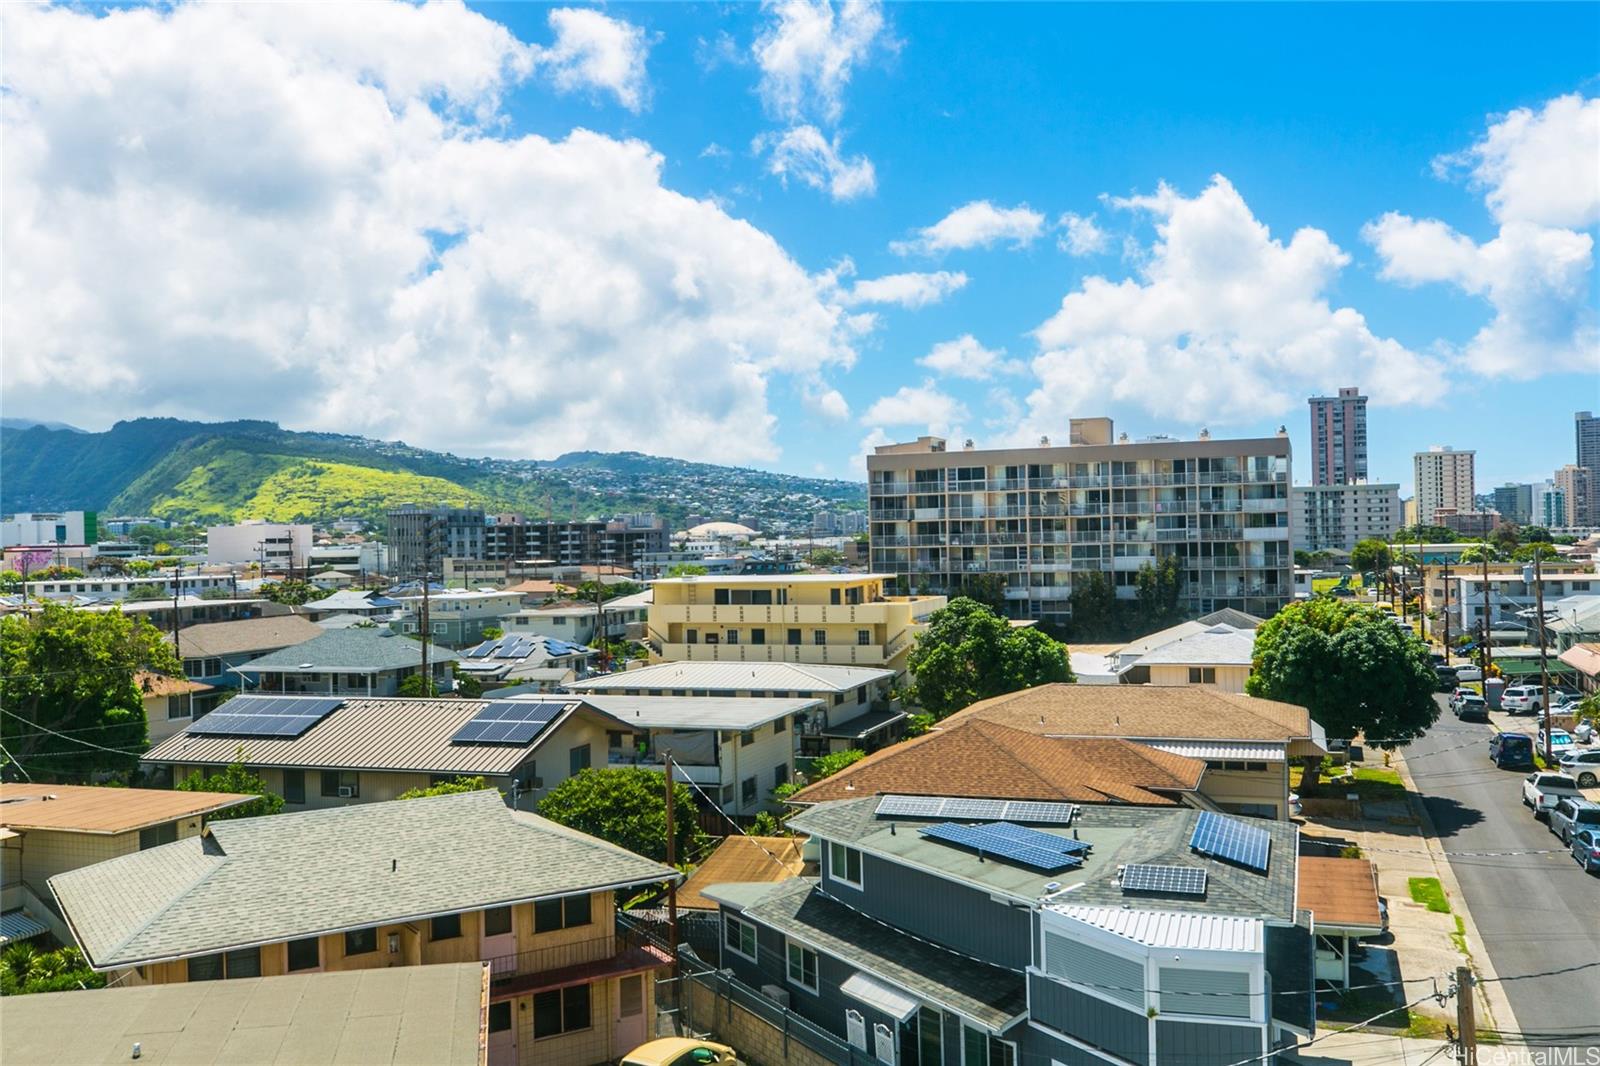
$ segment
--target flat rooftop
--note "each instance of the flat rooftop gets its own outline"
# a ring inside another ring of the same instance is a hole
[[[655,579],[650,582],[651,586],[684,584],[746,585],[795,584],[836,584],[869,581],[888,581],[896,579],[894,574],[875,573],[825,573],[751,574],[729,575],[697,575]]]

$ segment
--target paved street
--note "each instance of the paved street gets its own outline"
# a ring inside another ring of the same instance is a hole
[[[1446,709],[1436,728],[1405,751],[1406,763],[1425,801],[1495,970],[1516,1015],[1516,1027],[1526,1034],[1543,1034],[1554,1045],[1600,1045],[1600,917],[1600,877],[1585,874],[1519,800],[1522,773],[1494,769],[1486,757],[1490,726],[1456,721]],[[1559,976],[1515,980],[1523,975],[1577,968]]]

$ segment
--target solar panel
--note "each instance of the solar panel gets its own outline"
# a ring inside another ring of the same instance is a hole
[[[486,640],[465,653],[465,658],[473,659],[490,657],[499,642],[498,640]]]
[[[1068,825],[1074,820],[1078,809],[1073,803],[1013,801],[1007,803],[1003,818],[1009,822],[1030,822],[1035,823]]]
[[[235,697],[190,726],[188,732],[194,735],[297,738],[344,703],[344,698],[322,697],[283,697],[256,695],[241,695]]]
[[[571,704],[565,701],[504,700],[491,702],[454,733],[450,742],[461,744],[488,744],[520,746],[530,743],[557,717]]]
[[[881,799],[875,813],[885,817],[907,817],[954,820],[1022,822],[1067,825],[1073,822],[1078,807],[1069,803],[1030,801],[1014,801],[952,797],[888,795]]]
[[[1069,855],[1084,854],[1092,849],[1092,845],[1080,840],[1062,837],[1006,822],[998,822],[986,827],[994,832],[1020,842],[1034,846],[1057,849]]]
[[[888,795],[881,799],[875,813],[880,816],[939,817],[945,800],[939,797],[928,797]]]
[[[1270,851],[1271,837],[1265,830],[1249,825],[1238,819],[1209,812],[1201,812],[1189,844],[1191,849],[1199,854],[1235,864],[1262,873],[1267,873]]]
[[[988,799],[950,798],[945,800],[939,817],[955,820],[999,820],[1003,818],[1006,806],[1005,801]]]
[[[1207,881],[1207,871],[1193,867],[1147,864],[1132,864],[1125,867],[1122,874],[1122,888],[1124,892],[1148,892],[1178,895],[1205,896]]]
[[[1041,846],[1006,832],[996,832],[994,825],[975,826],[952,823],[939,823],[920,829],[921,834],[925,837],[973,849],[982,855],[1002,859],[1047,872],[1077,867],[1083,863],[1081,858],[1067,853],[1056,845],[1060,842],[1047,834],[1036,834],[1050,841],[1049,845]]]

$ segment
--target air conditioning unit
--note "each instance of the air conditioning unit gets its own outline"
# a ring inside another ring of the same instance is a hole
[[[530,780],[529,787],[532,789],[543,789],[544,786],[542,777],[535,777]]]
[[[766,984],[761,989],[762,995],[787,1009],[790,1004],[790,994],[788,990],[776,984]]]
[[[351,786],[339,786],[338,793],[339,798],[353,798],[355,795],[355,789]]]

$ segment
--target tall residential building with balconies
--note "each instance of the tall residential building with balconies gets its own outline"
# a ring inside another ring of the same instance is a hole
[[[1366,409],[1368,400],[1357,387],[1339,388],[1336,397],[1313,397],[1309,399],[1313,486],[1349,484],[1366,481],[1368,471],[1367,419]]]
[[[1591,523],[1600,522],[1600,419],[1587,410],[1575,413],[1575,453],[1576,465],[1587,469],[1590,473],[1590,492],[1588,508]]]
[[[1521,525],[1530,523],[1534,516],[1534,486],[1530,483],[1513,483],[1509,482],[1492,490],[1495,510],[1506,520]]]
[[[1446,446],[1434,445],[1427,451],[1414,453],[1414,479],[1417,521],[1423,524],[1432,524],[1437,509],[1452,509],[1458,512],[1476,511],[1474,482],[1475,450],[1458,451]]]
[[[1386,539],[1404,524],[1397,483],[1379,484],[1335,484],[1293,487],[1291,497],[1293,502],[1291,515],[1292,545],[1295,550],[1316,551],[1322,550],[1349,551],[1363,539]]]
[[[1070,445],[1012,449],[948,451],[941,437],[881,446],[868,459],[871,568],[899,576],[907,589],[954,593],[976,578],[992,575],[1002,581],[1008,616],[1061,622],[1069,617],[1074,578],[1092,570],[1108,574],[1120,598],[1134,598],[1139,568],[1172,556],[1182,564],[1184,608],[1198,614],[1226,607],[1269,616],[1292,597],[1289,493],[1291,454],[1287,433],[1256,439],[1157,440],[1113,443],[1111,419],[1072,419]]]
[[[402,578],[419,578],[425,570],[436,578],[443,573],[443,558],[484,559],[486,543],[486,516],[482,508],[423,508],[412,504],[388,511],[387,520],[391,564],[394,576]]]
[[[654,652],[667,661],[781,662],[880,667],[903,673],[917,634],[923,630],[928,616],[946,604],[943,595],[885,596],[886,574],[772,574],[665,578],[653,581],[647,635]]]
[[[1580,465],[1568,464],[1556,471],[1553,477],[1554,486],[1566,495],[1567,507],[1567,524],[1572,527],[1588,527],[1596,524],[1597,516],[1591,506],[1595,496],[1595,478],[1593,469]]]

